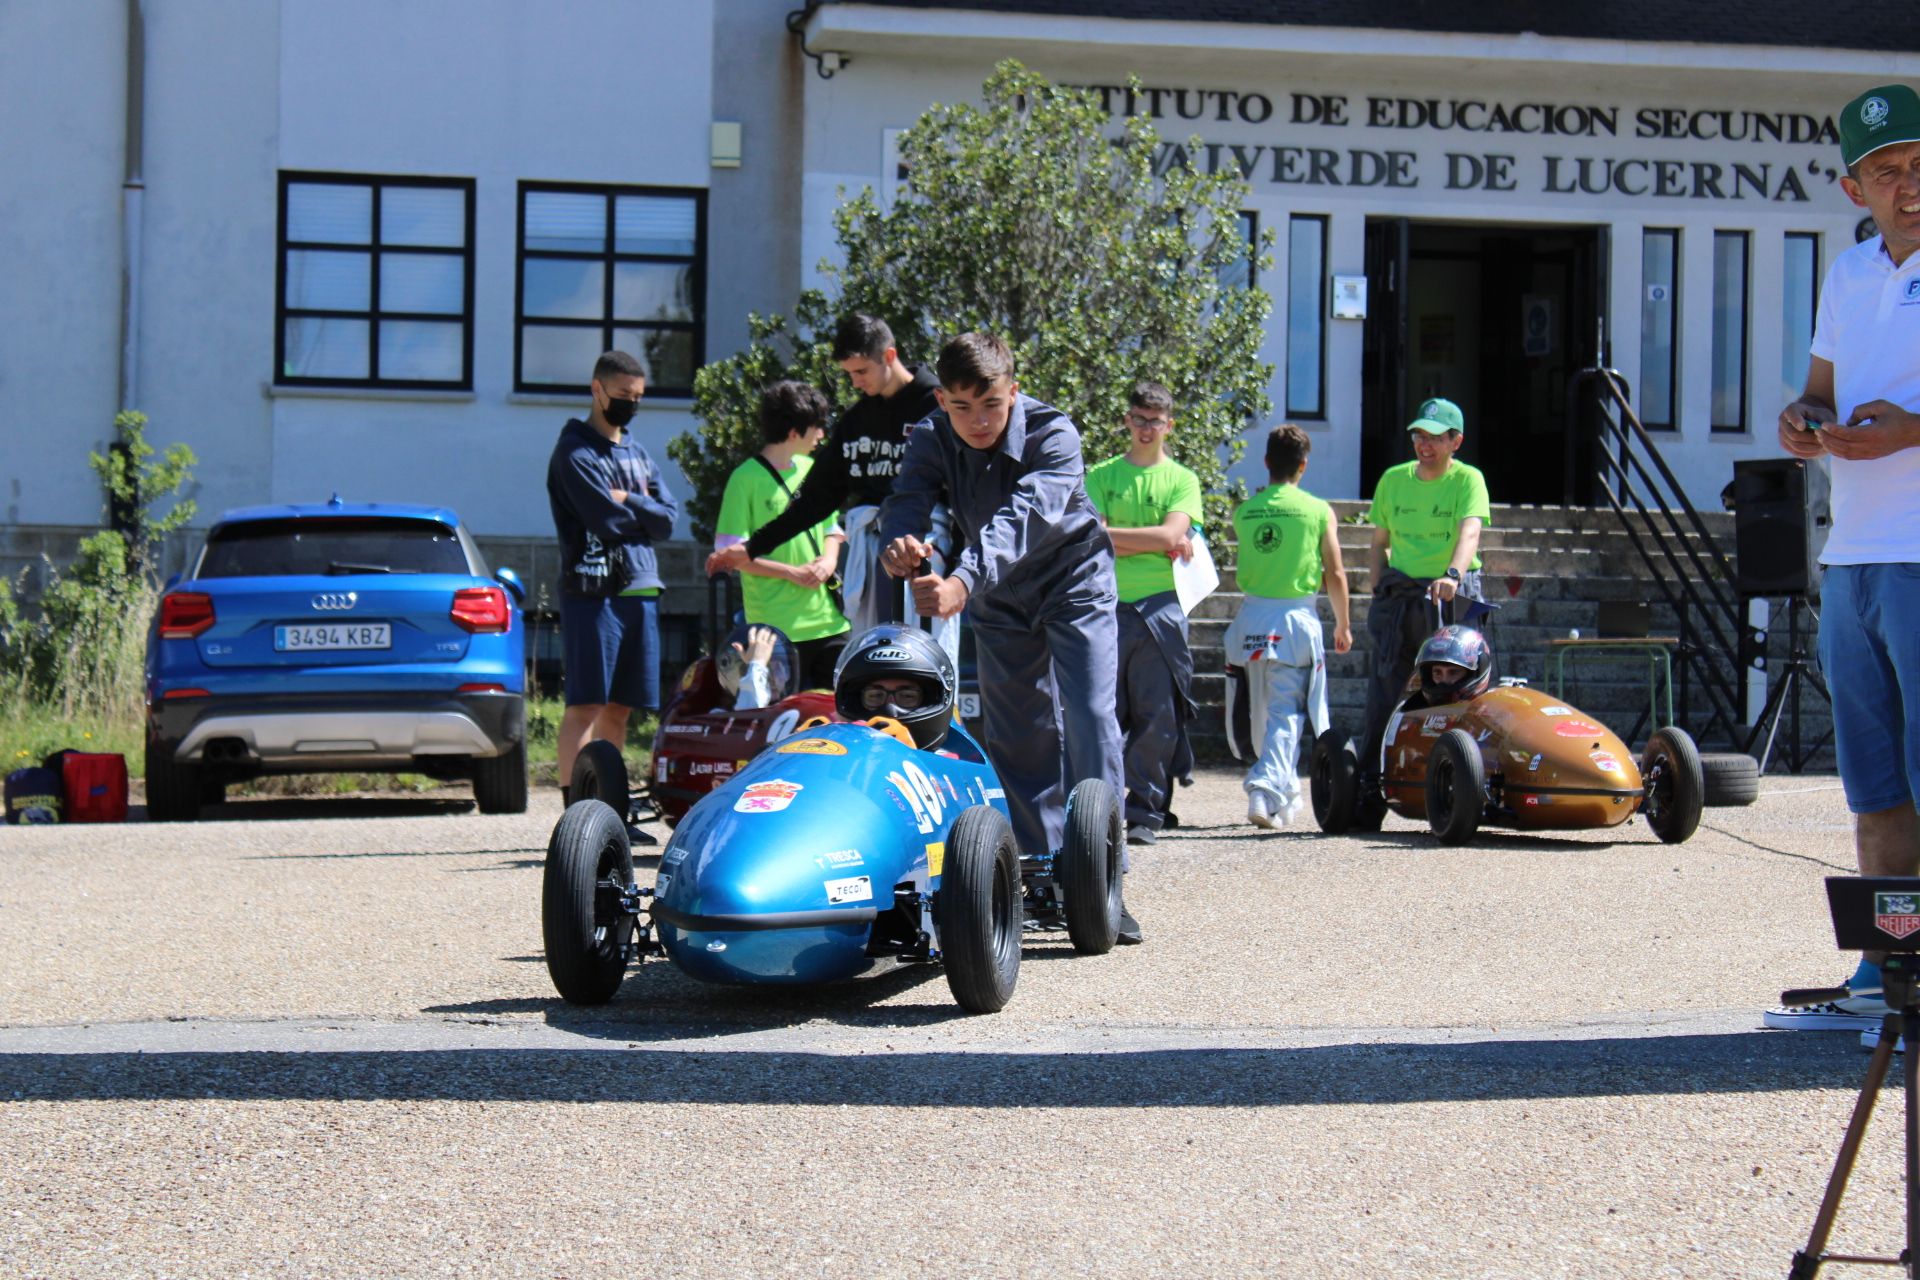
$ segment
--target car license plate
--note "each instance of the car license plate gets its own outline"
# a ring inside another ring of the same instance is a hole
[[[975,693],[963,693],[960,697],[960,707],[962,719],[977,719],[980,714],[979,694]]]
[[[275,628],[275,650],[280,651],[350,650],[387,649],[391,647],[391,629],[389,623],[328,623],[279,626]]]

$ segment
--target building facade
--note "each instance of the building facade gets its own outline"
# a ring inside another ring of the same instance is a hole
[[[695,429],[686,392],[697,365],[742,346],[748,312],[785,310],[834,250],[831,214],[842,189],[894,189],[893,139],[932,102],[969,99],[1002,57],[1098,92],[1117,129],[1129,113],[1156,118],[1164,163],[1241,169],[1251,224],[1272,233],[1272,412],[1314,432],[1318,492],[1360,497],[1403,452],[1408,408],[1430,394],[1459,401],[1470,425],[1463,457],[1486,469],[1495,501],[1560,502],[1571,496],[1568,379],[1597,360],[1621,371],[1638,410],[1697,503],[1715,505],[1735,459],[1773,454],[1776,410],[1799,389],[1820,275],[1867,227],[1840,190],[1833,113],[1858,91],[1888,80],[1920,81],[1920,40],[1859,5],[1814,15],[1772,3],[1671,16],[1542,14],[1536,4],[1487,5],[1439,30],[1413,0],[1368,7],[1365,23],[1330,2],[765,3],[761,0],[260,0],[29,0],[0,7],[0,324],[0,520],[9,571],[102,519],[103,497],[86,463],[123,404],[150,414],[152,439],[195,447],[201,519],[240,503],[347,498],[447,503],[490,540],[548,538],[543,463],[563,417],[580,410],[591,357],[607,344],[634,350],[653,373],[637,431],[658,460],[671,436]]]

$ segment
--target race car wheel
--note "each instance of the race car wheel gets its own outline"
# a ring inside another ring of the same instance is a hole
[[[476,759],[473,763],[472,785],[478,811],[485,814],[517,814],[526,812],[528,801],[528,781],[525,745],[523,740],[497,757]]]
[[[1669,726],[1654,732],[1646,746],[1641,763],[1644,791],[1641,809],[1651,829],[1665,843],[1682,843],[1694,833],[1701,818],[1705,795],[1705,781],[1699,753],[1689,734],[1677,727]]]
[[[596,799],[613,809],[623,822],[628,818],[630,805],[628,776],[623,756],[618,746],[612,742],[596,739],[585,744],[575,759],[569,784],[571,801],[577,803],[584,799]]]
[[[1069,937],[1076,952],[1083,954],[1105,954],[1115,946],[1122,912],[1123,882],[1121,863],[1125,834],[1121,805],[1111,786],[1102,779],[1085,779],[1074,787],[1067,800],[1064,845],[1058,867]]]
[[[1477,830],[1486,805],[1485,772],[1478,745],[1470,733],[1458,728],[1449,730],[1437,740],[1429,758],[1425,790],[1426,809],[1430,827],[1444,844],[1459,845],[1471,840]]]
[[[957,1003],[969,1013],[999,1012],[1011,998],[1018,978],[1022,924],[1019,860],[1008,820],[989,805],[974,805],[961,811],[947,835],[941,884],[932,906],[948,983]]]
[[[1358,809],[1359,778],[1357,752],[1351,739],[1330,728],[1316,737],[1309,767],[1309,791],[1315,819],[1322,831],[1331,834],[1342,834],[1354,824]]]
[[[608,1002],[620,986],[627,963],[625,949],[634,932],[636,916],[621,910],[620,893],[634,885],[632,857],[624,818],[606,805],[591,799],[570,804],[551,835],[545,865],[542,899],[542,924],[548,970],[557,990],[568,1003],[594,1005]]]

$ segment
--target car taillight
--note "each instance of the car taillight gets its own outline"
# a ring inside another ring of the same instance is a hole
[[[476,633],[508,632],[511,621],[511,610],[505,591],[500,587],[463,588],[455,593],[450,614],[452,620],[466,631]]]
[[[209,691],[203,688],[193,687],[178,687],[164,692],[162,696],[163,700],[206,697],[210,696]]]
[[[456,690],[456,694],[481,693],[506,693],[508,689],[501,683],[467,683],[459,686]]]
[[[176,592],[164,596],[161,602],[159,632],[162,638],[176,639],[193,638],[211,628],[216,620],[213,602],[209,594],[194,592]]]

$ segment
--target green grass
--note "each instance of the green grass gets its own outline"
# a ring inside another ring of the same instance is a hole
[[[144,772],[144,743],[141,725],[121,717],[68,717],[61,709],[14,697],[0,704],[0,774],[39,763],[47,755],[62,748],[119,753],[126,757],[130,777],[140,779]],[[264,778],[235,788],[237,794],[326,795],[360,791],[425,791],[466,784],[442,783],[420,774],[346,773]],[[564,708],[559,698],[530,697],[527,702],[527,742],[530,779],[534,786],[557,786],[557,732]],[[625,752],[634,778],[645,777],[658,717],[637,715],[630,726]]]

